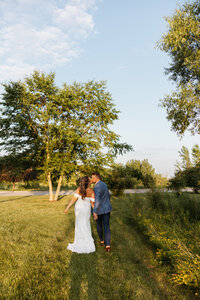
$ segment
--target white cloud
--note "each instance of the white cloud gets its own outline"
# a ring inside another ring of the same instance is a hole
[[[71,35],[74,34],[76,38],[83,37],[87,37],[89,33],[90,34],[94,27],[94,23],[92,15],[85,10],[82,6],[71,5],[67,4],[64,9],[57,9],[54,14],[54,16],[55,22],[64,28],[68,28],[68,30]]]
[[[85,10],[90,9],[96,9],[96,0],[70,0],[68,1],[69,5],[72,5],[80,7],[80,8]]]
[[[0,65],[0,74],[1,82],[3,82],[11,80],[19,80],[19,79],[24,77],[25,74],[27,74],[31,73],[34,69],[34,67],[29,64],[28,64],[14,60],[11,60],[11,59],[5,64]]]
[[[81,54],[80,42],[94,32],[95,26],[93,16],[96,9],[96,2],[100,0],[71,0],[67,1],[61,0],[45,0],[41,1],[37,0],[9,0],[5,1],[0,1],[0,42],[1,46],[0,51],[0,80],[18,79],[35,69],[39,69],[47,71],[58,66],[65,64],[75,57]]]

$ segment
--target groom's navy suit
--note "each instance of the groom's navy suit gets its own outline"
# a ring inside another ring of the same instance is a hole
[[[97,230],[100,240],[105,242],[105,246],[110,245],[110,229],[109,224],[110,212],[112,209],[110,201],[110,194],[108,188],[106,184],[100,180],[96,183],[94,188],[95,196],[95,202],[93,212],[94,212],[98,215],[97,224]],[[104,231],[104,239],[103,238],[103,234],[102,225],[103,223]]]

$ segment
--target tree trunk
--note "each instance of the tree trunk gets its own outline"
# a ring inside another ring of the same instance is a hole
[[[56,193],[55,197],[55,201],[57,201],[59,194],[62,182],[63,176],[64,175],[60,175],[58,182]]]
[[[48,173],[48,177],[47,175],[48,179],[49,191],[49,201],[54,201],[53,188],[51,177],[51,173],[49,171]]]
[[[12,182],[13,186],[12,190],[14,191],[15,189],[15,182]]]

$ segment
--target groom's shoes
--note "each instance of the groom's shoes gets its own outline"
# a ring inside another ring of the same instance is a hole
[[[110,246],[106,246],[105,250],[108,252],[110,252],[111,251]]]
[[[104,241],[100,241],[100,245],[103,246],[104,246]]]

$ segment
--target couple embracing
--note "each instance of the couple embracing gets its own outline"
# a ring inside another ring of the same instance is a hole
[[[97,230],[99,237],[101,245],[104,246],[107,252],[110,252],[110,230],[109,223],[111,207],[110,200],[110,194],[106,184],[100,180],[100,174],[97,172],[93,173],[91,179],[87,176],[80,178],[79,186],[75,193],[73,197],[67,206],[64,212],[67,213],[70,207],[75,203],[75,236],[74,243],[69,243],[67,248],[73,252],[80,253],[88,253],[95,252],[95,246],[91,231],[90,216],[91,218],[91,208],[92,206],[94,220],[96,220]],[[94,190],[90,188],[90,184],[95,183]]]

